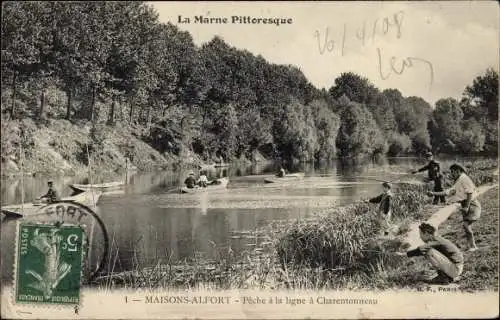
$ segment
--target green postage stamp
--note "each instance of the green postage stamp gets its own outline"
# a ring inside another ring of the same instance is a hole
[[[85,253],[86,240],[84,230],[78,225],[64,225],[24,223],[19,223],[18,228],[16,257],[15,264],[15,303],[41,304],[80,305],[80,288],[83,262]]]

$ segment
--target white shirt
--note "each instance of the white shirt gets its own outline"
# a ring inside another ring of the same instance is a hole
[[[459,202],[467,199],[467,194],[472,193],[472,201],[477,197],[477,189],[475,185],[471,179],[464,173],[462,173],[451,188],[446,190],[446,194],[452,196],[447,200],[450,202]]]
[[[208,182],[207,176],[205,175],[201,175],[199,179],[201,183],[202,182]]]

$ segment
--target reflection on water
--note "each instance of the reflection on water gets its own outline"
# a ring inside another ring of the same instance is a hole
[[[111,241],[111,268],[115,271],[132,269],[136,265],[148,265],[163,262],[191,259],[200,254],[212,259],[217,247],[228,246],[237,254],[248,247],[253,240],[234,235],[239,231],[252,230],[273,220],[308,218],[319,208],[343,205],[380,193],[380,181],[361,179],[360,176],[378,177],[382,179],[394,178],[394,172],[402,171],[401,166],[408,168],[416,165],[416,160],[407,158],[355,166],[335,163],[318,167],[299,165],[288,170],[306,172],[304,180],[275,184],[264,184],[261,175],[275,171],[275,166],[261,167],[216,169],[208,172],[209,177],[229,176],[231,181],[227,190],[218,190],[202,194],[187,194],[167,193],[179,186],[186,176],[187,170],[180,172],[161,172],[136,174],[130,177],[124,194],[102,195],[98,205],[98,211],[107,228]],[[15,229],[13,223],[2,224],[2,279],[10,282]],[[24,200],[28,201],[46,192],[47,178],[26,177],[24,181]],[[17,181],[7,181],[1,185],[2,205],[21,202],[21,183]],[[70,183],[86,183],[86,177],[54,178],[54,183],[63,196],[71,195]]]

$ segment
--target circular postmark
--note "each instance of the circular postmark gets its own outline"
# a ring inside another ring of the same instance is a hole
[[[38,208],[34,214],[24,217],[23,220],[29,220],[40,223],[51,223],[59,226],[64,225],[79,225],[84,231],[88,240],[84,264],[84,280],[91,282],[105,267],[107,263],[107,259],[109,252],[109,239],[105,225],[100,217],[90,208],[80,203],[71,201],[58,201]]]

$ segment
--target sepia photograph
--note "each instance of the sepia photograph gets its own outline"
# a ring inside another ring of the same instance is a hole
[[[1,39],[1,318],[16,319],[299,319],[488,318],[499,317],[499,176],[498,139],[499,7],[497,1],[317,1],[243,2],[201,1],[7,1],[2,3]]]

